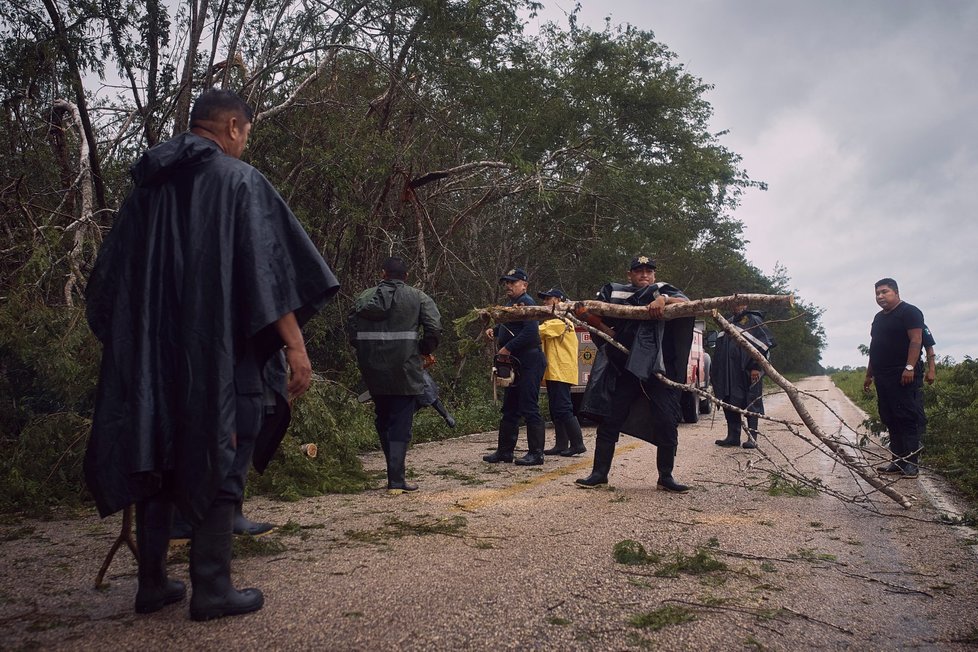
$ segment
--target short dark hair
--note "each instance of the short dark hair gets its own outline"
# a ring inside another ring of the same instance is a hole
[[[240,96],[231,91],[213,88],[203,92],[196,100],[190,115],[190,126],[193,127],[198,121],[211,121],[219,119],[221,115],[228,113],[234,113],[245,119],[249,123],[253,122],[254,111]]]
[[[895,292],[899,293],[899,289],[897,283],[894,279],[888,277],[879,280],[875,283],[874,288],[875,289],[885,285],[891,288]]]
[[[403,258],[397,257],[388,257],[382,265],[382,269],[386,274],[388,278],[399,280],[405,280],[408,272],[408,268],[406,263]]]

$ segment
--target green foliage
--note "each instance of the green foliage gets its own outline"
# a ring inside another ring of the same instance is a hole
[[[642,544],[636,541],[627,539],[617,542],[613,549],[613,555],[616,562],[621,564],[630,565],[642,565],[655,564],[660,561],[661,557],[657,552],[648,553]]]
[[[671,625],[674,625],[692,621],[696,619],[692,611],[684,607],[676,605],[665,605],[655,610],[638,614],[629,619],[629,624],[634,627],[653,631],[657,631]]]
[[[678,550],[671,561],[665,563],[655,572],[655,576],[666,577],[677,577],[681,574],[696,575],[702,575],[718,571],[724,571],[728,568],[725,563],[717,559],[705,548],[700,548],[692,555],[688,555]]]
[[[938,365],[936,381],[933,385],[924,385],[924,398],[927,426],[922,442],[924,448],[921,457],[921,463],[943,475],[973,501],[978,500],[978,361],[968,358],[957,364],[946,362]],[[851,399],[870,416],[863,424],[871,433],[880,434],[886,431],[878,417],[875,393],[864,394],[862,389],[865,370],[837,372],[832,375],[833,382]]]
[[[772,473],[769,477],[768,495],[773,496],[810,497],[817,495],[817,489],[801,482],[793,482],[789,479],[783,477]]]

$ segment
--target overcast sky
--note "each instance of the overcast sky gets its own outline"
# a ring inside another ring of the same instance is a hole
[[[866,364],[856,347],[869,343],[869,326],[876,311],[872,284],[881,277],[892,276],[900,284],[901,298],[921,308],[935,337],[938,355],[978,357],[978,347],[969,334],[978,322],[978,293],[971,288],[977,271],[978,225],[975,208],[978,191],[978,2],[969,0],[583,0],[580,22],[601,30],[605,17],[652,31],[690,73],[715,87],[705,98],[714,106],[713,131],[729,130],[719,142],[743,157],[742,166],[753,179],[769,183],[768,191],[749,190],[735,214],[746,226],[748,260],[769,275],[779,262],[785,266],[800,297],[825,309],[822,320],[829,341],[821,363],[838,367]],[[573,1],[543,0],[547,7],[539,19],[562,22]]]

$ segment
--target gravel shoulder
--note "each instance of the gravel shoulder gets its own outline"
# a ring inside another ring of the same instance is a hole
[[[682,496],[655,490],[655,447],[625,436],[619,443],[608,489],[582,489],[572,483],[589,472],[592,457],[548,458],[543,468],[484,464],[480,457],[495,446],[494,432],[414,447],[407,463],[422,492],[393,497],[378,489],[357,495],[332,495],[290,503],[254,499],[245,506],[249,516],[288,525],[256,541],[233,565],[235,585],[261,587],[267,606],[256,614],[206,623],[190,622],[186,602],[147,616],[134,615],[135,563],[123,548],[108,570],[106,589],[93,589],[95,575],[118,531],[121,517],[21,522],[0,527],[0,649],[163,649],[504,650],[935,649],[974,649],[978,642],[978,534],[971,528],[942,524],[941,515],[960,511],[952,493],[932,474],[897,481],[896,488],[915,501],[910,511],[877,494],[856,505],[828,493],[862,496],[867,487],[780,424],[762,423],[761,451],[721,449],[712,442],[725,434],[722,413],[681,427],[675,478],[695,488]],[[825,377],[812,377],[798,385],[824,400],[851,425],[864,417]],[[821,480],[827,490],[810,495],[794,480],[771,492],[773,466],[787,459],[798,473]],[[628,566],[614,560],[615,544],[637,541],[655,562]],[[785,395],[766,399],[768,415],[798,421]],[[840,425],[819,402],[807,400],[808,408],[825,429],[835,433]],[[172,547],[170,574],[187,581],[186,548]],[[383,458],[377,453],[363,458],[368,470],[381,471]],[[593,429],[586,430],[586,444],[593,449]]]

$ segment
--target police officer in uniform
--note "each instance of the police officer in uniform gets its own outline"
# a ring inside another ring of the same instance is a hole
[[[488,463],[513,462],[521,419],[525,420],[529,452],[524,457],[514,460],[517,465],[542,465],[544,461],[545,426],[539,410],[539,391],[547,364],[541,345],[538,322],[531,320],[500,323],[493,329],[487,329],[486,336],[494,340],[498,348],[497,356],[511,356],[518,375],[514,383],[505,388],[496,450],[482,459]],[[527,292],[528,276],[522,268],[513,268],[500,277],[500,283],[504,285],[507,298],[506,306],[537,305]]]

